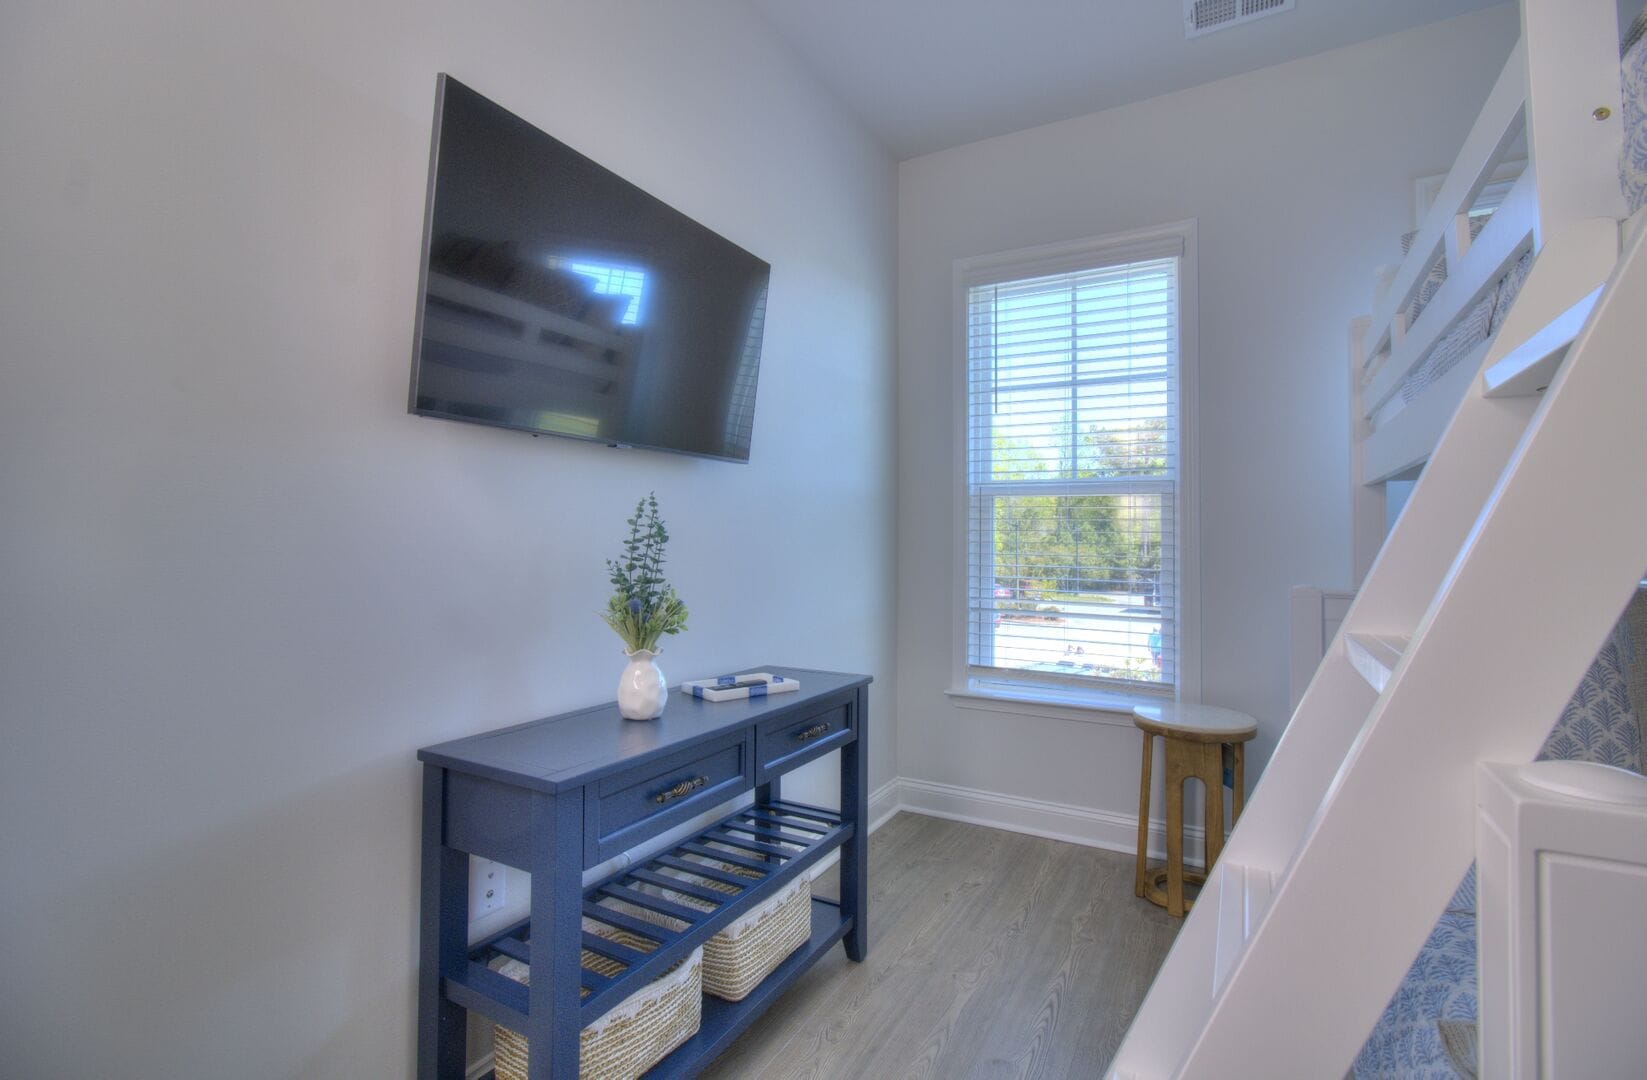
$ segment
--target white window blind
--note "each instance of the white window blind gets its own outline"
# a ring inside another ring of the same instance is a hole
[[[1178,567],[1180,254],[1141,258],[1001,281],[965,282],[967,359],[967,660],[970,677],[1131,690],[1171,691],[1177,683],[1180,656]]]

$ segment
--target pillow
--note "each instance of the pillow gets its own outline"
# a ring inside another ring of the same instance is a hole
[[[1643,11],[1637,15],[1621,39],[1621,57],[1627,56],[1633,48],[1647,33],[1647,11]]]
[[[1479,1024],[1470,1021],[1443,1019],[1436,1022],[1438,1031],[1444,1050],[1451,1065],[1464,1080],[1478,1080],[1479,1050]]]

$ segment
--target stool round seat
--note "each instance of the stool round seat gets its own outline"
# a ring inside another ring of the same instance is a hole
[[[1175,917],[1182,917],[1191,905],[1184,886],[1202,883],[1223,848],[1224,786],[1232,787],[1231,821],[1238,819],[1244,803],[1244,743],[1256,735],[1257,725],[1253,717],[1233,709],[1182,702],[1159,702],[1134,707],[1134,722],[1143,734],[1138,841],[1135,869],[1135,894],[1161,906]],[[1150,794],[1154,738],[1161,737],[1164,744],[1166,803],[1166,863],[1151,870],[1147,864]],[[1183,859],[1184,825],[1184,783],[1191,778],[1200,779],[1205,790],[1204,834],[1205,858],[1202,870],[1186,867]]]
[[[1230,708],[1178,702],[1164,702],[1136,706],[1133,711],[1136,726],[1155,735],[1198,741],[1247,741],[1256,734],[1257,726],[1254,717]]]

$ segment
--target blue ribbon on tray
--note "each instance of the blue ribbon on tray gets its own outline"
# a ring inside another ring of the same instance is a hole
[[[695,685],[691,686],[691,695],[700,700],[705,699],[705,691],[735,687],[741,677],[734,675],[716,677],[714,686]],[[783,683],[787,681],[783,676],[772,676],[770,684],[763,682],[746,687],[747,697],[753,699],[769,696],[769,685]]]

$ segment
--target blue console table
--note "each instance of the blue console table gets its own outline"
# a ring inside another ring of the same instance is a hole
[[[569,1080],[579,1074],[579,1031],[836,848],[840,848],[840,904],[813,898],[812,936],[741,1003],[705,997],[701,1030],[648,1073],[648,1077],[693,1077],[725,1049],[798,977],[839,940],[854,962],[867,951],[867,676],[777,667],[767,669],[800,682],[799,692],[713,704],[673,691],[661,719],[626,722],[612,703],[424,748],[419,1008],[418,1073],[421,1080],[457,1080],[465,1074],[465,1011],[473,1010],[528,1037],[531,1080]],[[530,919],[472,946],[467,941],[468,860],[472,853],[531,873]],[[842,750],[840,813],[782,799],[779,780],[785,772],[834,750]],[[587,888],[582,872],[752,790],[754,803],[720,817],[715,823]],[[746,873],[706,875],[740,890],[731,895],[702,888],[712,911],[672,904],[638,885],[683,886],[664,867],[704,874],[703,863],[687,856],[707,856]],[[641,905],[689,924],[679,932],[625,916],[600,903],[609,898]],[[582,929],[584,916],[655,941],[650,951],[628,948]],[[487,966],[499,954],[532,964],[530,986],[511,981]],[[580,966],[584,948],[626,965],[617,976],[603,977]]]

